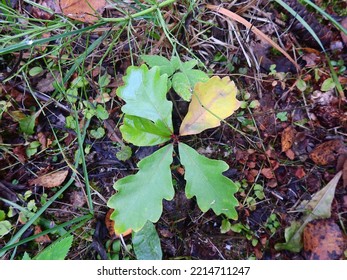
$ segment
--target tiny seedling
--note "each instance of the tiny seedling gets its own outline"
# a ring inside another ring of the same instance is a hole
[[[172,141],[138,163],[138,172],[117,181],[113,186],[117,191],[108,201],[108,206],[114,210],[110,218],[115,221],[115,231],[120,234],[131,228],[135,233],[140,231],[148,221],[154,223],[158,221],[162,213],[162,199],[173,200],[174,192],[170,167],[173,161],[174,146],[178,145],[178,153],[179,159],[185,170],[184,177],[186,181],[185,191],[187,198],[196,197],[199,208],[204,212],[211,209],[218,215],[223,214],[228,218],[236,220],[238,216],[235,207],[239,204],[234,195],[238,189],[234,182],[222,174],[229,167],[224,161],[206,158],[187,145],[181,142],[180,136],[197,134],[207,129],[220,126],[220,121],[230,116],[239,106],[239,102],[236,98],[237,89],[233,82],[227,77],[222,79],[216,76],[211,78],[204,82],[195,83],[188,112],[181,124],[178,135],[174,134],[172,119],[173,103],[165,98],[171,86],[167,73],[157,66],[148,69],[145,64],[139,67],[131,66],[127,69],[127,75],[123,78],[125,85],[117,89],[117,95],[125,101],[122,110],[124,114],[123,124],[120,129],[124,140],[138,146],[153,146]],[[147,56],[146,62],[150,64]]]

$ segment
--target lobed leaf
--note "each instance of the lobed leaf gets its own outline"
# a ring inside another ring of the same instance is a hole
[[[171,61],[170,61],[166,58],[162,56],[156,55],[140,55],[141,59],[152,68],[153,67],[158,66],[160,69],[160,73],[162,74],[166,74],[169,76],[171,76],[174,72],[176,70],[174,66]]]
[[[166,126],[168,133],[172,134],[173,128],[171,116],[172,110],[172,102],[167,100],[166,96],[168,89],[167,75],[160,75],[160,71],[158,67],[154,67],[149,70],[145,64],[140,67],[130,66],[127,70],[127,75],[123,78],[125,85],[117,89],[117,95],[123,99],[126,103],[126,104],[122,106],[122,111],[126,114],[150,120],[155,123],[160,121]]]
[[[226,118],[239,108],[240,102],[236,99],[237,89],[233,81],[230,81],[229,77],[225,77],[222,79],[215,75],[206,82],[200,82],[196,84],[190,105],[187,114],[183,120],[180,129],[180,135],[190,135],[199,133],[207,129],[219,126],[221,120]]]
[[[120,128],[122,135],[124,140],[138,146],[152,146],[160,144],[169,141],[171,135],[164,123],[160,121],[156,123],[146,119],[134,116],[126,115],[123,120],[123,124]]]
[[[187,198],[196,197],[199,208],[204,212],[210,209],[212,209],[217,215],[224,214],[229,218],[236,220],[238,216],[235,208],[238,204],[237,200],[234,196],[238,189],[234,182],[221,174],[229,168],[225,161],[209,159],[201,155],[192,148],[185,144],[179,142],[179,150],[180,160],[185,169],[186,190],[185,188]]]
[[[139,170],[135,175],[131,175],[121,179],[115,183],[114,187],[118,192],[110,198],[107,204],[109,207],[115,209],[110,218],[115,221],[115,232],[119,234],[125,232],[128,228],[136,232],[143,228],[147,221],[157,222],[161,215],[162,211],[162,199],[171,200],[174,195],[174,191],[172,183],[171,172],[170,166],[172,162],[173,145],[170,144],[163,147],[151,155],[141,160],[138,164]]]

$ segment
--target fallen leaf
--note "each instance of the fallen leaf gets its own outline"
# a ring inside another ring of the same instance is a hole
[[[295,154],[292,149],[287,149],[289,150],[285,151],[286,156],[291,160],[294,160],[295,158]]]
[[[43,150],[47,148],[47,140],[46,135],[42,132],[38,132],[37,135],[38,140],[40,143]]]
[[[76,209],[82,207],[87,201],[86,202],[86,197],[83,191],[72,191],[70,195],[70,202],[72,206]]]
[[[46,93],[51,92],[55,90],[54,85],[56,83],[60,83],[62,80],[62,78],[59,71],[52,71],[54,72],[50,72],[44,77],[46,78],[41,79],[36,86],[36,89],[41,92],[44,93]]]
[[[29,185],[31,186],[35,185],[39,185],[46,188],[51,188],[59,186],[64,182],[68,174],[68,170],[62,170],[43,175],[31,180],[29,180]]]
[[[21,145],[22,146],[17,146],[13,148],[13,152],[15,156],[16,155],[18,159],[21,163],[24,163],[25,162],[27,158],[26,153],[26,149],[25,147]]]
[[[273,179],[275,177],[273,171],[273,169],[271,168],[262,168],[261,173],[262,175],[268,179]]]
[[[320,220],[315,220],[307,224],[304,230],[303,235],[303,240],[304,252],[307,259],[312,260],[337,260],[342,258],[344,251],[346,247],[346,242],[342,232],[338,225],[331,219],[318,219]]]
[[[295,172],[295,176],[299,179],[300,179],[306,176],[306,175],[305,171],[303,167],[298,167]]]
[[[32,16],[39,19],[48,20],[52,19],[53,17],[54,12],[56,8],[56,1],[48,0],[47,1],[43,0],[45,1],[40,1],[40,5],[46,8],[48,8],[52,10],[52,12],[49,12],[42,9],[38,6],[33,6],[31,12]]]
[[[36,238],[35,237],[35,241],[40,244],[46,244],[51,242],[51,240],[47,234],[45,235],[40,236]],[[35,226],[34,235],[41,233],[42,231],[41,227],[38,225]]]
[[[312,111],[318,120],[321,125],[328,128],[332,128],[336,127],[345,126],[347,122],[347,115],[346,115],[344,110],[340,109],[335,106],[322,106],[318,105],[313,108]]]
[[[192,96],[192,100],[189,106],[188,112],[183,121],[180,128],[180,135],[188,135],[197,134],[207,129],[217,127],[220,125],[220,121],[230,116],[233,112],[239,108],[240,102],[236,99],[237,89],[233,81],[230,81],[230,77],[219,78],[218,76],[214,76],[206,82],[200,82],[195,85],[194,89],[194,93]]]
[[[311,152],[309,156],[313,161],[315,164],[320,165],[326,165],[334,163],[337,159],[338,155],[344,150],[345,150],[345,146],[342,140],[336,139],[334,140],[330,140],[321,144],[320,144],[314,148]]]
[[[111,238],[119,238],[120,236],[120,235],[116,233],[114,225],[115,224],[114,220],[111,220],[110,217],[114,210],[115,209],[109,209],[105,217],[105,224]],[[122,235],[124,237],[132,233],[132,231],[131,229],[127,229]]]
[[[288,126],[288,127],[284,129],[281,135],[281,140],[282,152],[286,152],[287,151],[292,147],[294,140],[296,131],[292,126]]]
[[[60,0],[59,3],[60,8],[63,14],[68,17],[82,22],[89,23],[93,23],[97,21],[101,16],[105,8],[106,4],[106,0]]]
[[[315,219],[324,218],[330,218],[331,214],[331,204],[335,194],[335,190],[338,182],[342,175],[342,171],[339,171],[334,177],[326,186],[315,194],[310,201],[303,201],[295,210],[299,211],[304,213],[301,219],[297,221],[293,221],[290,226],[285,229],[285,243],[279,243],[275,244],[275,250],[288,250],[294,252],[300,252],[303,246],[302,237],[303,232],[306,225],[310,222]]]

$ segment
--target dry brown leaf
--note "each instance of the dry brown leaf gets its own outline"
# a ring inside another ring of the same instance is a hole
[[[70,195],[70,202],[75,209],[79,208],[84,206],[84,205],[87,201],[84,192],[80,191],[73,191]]]
[[[273,171],[273,169],[271,168],[262,168],[261,173],[262,175],[268,179],[273,179],[275,177]]]
[[[292,149],[288,149],[285,153],[286,155],[290,160],[294,160],[295,158],[295,154]]]
[[[41,92],[46,93],[51,92],[55,90],[54,85],[54,83],[58,83],[62,81],[62,78],[59,71],[53,71],[53,73],[49,72],[46,76],[46,77],[41,79],[36,86],[36,89]]]
[[[35,237],[35,241],[40,244],[44,244],[52,242],[51,241],[51,240],[47,234],[45,235],[40,236],[36,238]],[[38,225],[35,226],[34,235],[41,233],[42,231],[41,227]]]
[[[103,12],[105,8],[106,4],[106,0],[60,0],[60,7],[63,14],[68,17],[82,22],[89,23],[93,23],[97,21]]]
[[[51,188],[59,186],[64,182],[68,174],[68,170],[61,170],[55,172],[43,175],[29,181],[29,184],[30,186],[35,185],[39,185],[46,188]]]
[[[303,235],[303,242],[305,254],[307,259],[314,260],[336,260],[340,259],[343,255],[344,251],[346,247],[346,241],[339,226],[331,219],[321,219],[319,220],[315,220],[307,224],[304,230]]]
[[[301,68],[295,60],[291,58],[291,57],[288,53],[261,31],[257,28],[255,27],[249,22],[242,17],[224,8],[217,6],[207,4],[209,5],[206,5],[207,8],[217,12],[226,16],[242,24],[247,28],[269,44],[283,54],[288,60],[292,62],[295,66],[298,72]]]
[[[330,140],[321,144],[320,144],[313,149],[309,156],[314,162],[315,164],[320,165],[327,165],[336,162],[338,155],[342,153],[345,149],[345,147],[343,141],[338,139],[334,139],[336,140]]]
[[[105,217],[105,224],[111,238],[119,238],[120,236],[119,234],[115,232],[114,223],[115,223],[114,220],[111,220],[110,217],[114,210],[115,209],[109,209]],[[124,237],[132,233],[132,231],[131,229],[127,229],[122,235]]]
[[[25,162],[27,158],[26,154],[26,150],[24,146],[20,145],[22,146],[17,146],[13,148],[13,153],[17,156],[18,160],[22,163],[26,163]]]
[[[306,176],[306,173],[303,167],[298,167],[296,171],[295,172],[295,176],[299,179],[300,179]]]
[[[292,126],[288,126],[288,127],[284,129],[281,135],[281,140],[282,152],[285,152],[289,150],[292,146],[293,145],[296,132],[296,131]]]

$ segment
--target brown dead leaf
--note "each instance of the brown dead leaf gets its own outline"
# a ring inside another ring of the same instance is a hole
[[[73,191],[70,195],[70,202],[75,209],[82,207],[87,202],[86,197],[84,193],[85,192],[79,191]]]
[[[105,8],[106,4],[106,0],[60,0],[60,7],[63,14],[68,17],[82,22],[89,23],[93,23],[97,21],[103,12]]]
[[[292,126],[288,126],[288,127],[284,129],[281,135],[281,140],[282,152],[286,152],[287,151],[292,147],[294,140],[296,132],[296,131]]]
[[[329,106],[315,106],[312,110],[315,116],[318,120],[321,125],[328,128],[332,128],[342,126],[346,126],[347,120],[347,116],[345,113],[345,111],[340,109],[335,106],[331,106],[327,105]]]
[[[40,143],[43,150],[47,148],[47,140],[46,135],[42,132],[40,132],[37,134],[38,140]]]
[[[288,149],[285,153],[286,155],[290,160],[294,160],[295,158],[295,154],[292,149]]]
[[[36,238],[35,237],[35,241],[40,244],[44,244],[52,242],[51,241],[51,240],[47,234],[45,235],[40,236]],[[38,225],[35,226],[34,235],[41,233],[42,231],[41,227]]]
[[[276,179],[275,178],[268,180],[268,182],[266,184],[267,187],[274,188],[278,186],[278,183]]]
[[[51,188],[59,186],[64,182],[68,174],[68,170],[61,170],[55,172],[43,175],[31,180],[29,180],[29,186],[38,185],[45,187],[46,188]]]
[[[54,85],[55,82],[61,82],[62,80],[62,78],[59,71],[53,71],[53,73],[49,72],[46,76],[46,77],[40,80],[36,86],[36,89],[41,92],[46,93],[51,92],[55,90]]]
[[[36,18],[46,20],[52,19],[54,15],[54,11],[56,10],[56,1],[54,0],[44,0],[39,2],[40,5],[46,8],[48,8],[52,10],[52,12],[49,12],[42,9],[38,6],[33,6],[31,12],[32,16]]]
[[[273,171],[273,169],[271,168],[262,168],[261,173],[262,175],[268,179],[273,179],[275,177]]]
[[[114,220],[111,220],[110,217],[114,210],[115,209],[109,209],[105,217],[105,224],[111,238],[118,238],[121,236],[115,232],[114,223],[115,223]],[[133,230],[129,229],[123,233],[122,236],[124,237],[132,233],[132,231]]]
[[[337,224],[331,219],[321,219],[319,220],[315,220],[307,224],[304,230],[303,235],[304,248],[305,254],[307,259],[314,260],[337,260],[342,258],[344,251],[346,247],[346,240],[341,230]]]
[[[346,149],[344,144],[342,140],[338,139],[334,139],[336,140],[330,140],[321,144],[320,144],[313,149],[309,156],[312,159],[315,164],[320,165],[327,165],[336,162],[338,155],[344,151]]]
[[[298,167],[295,172],[295,176],[299,179],[300,179],[306,176],[306,173],[303,167]]]
[[[20,162],[23,163],[25,162],[27,158],[26,154],[26,150],[24,146],[20,145],[22,146],[18,146],[14,147],[13,152],[17,157]]]

